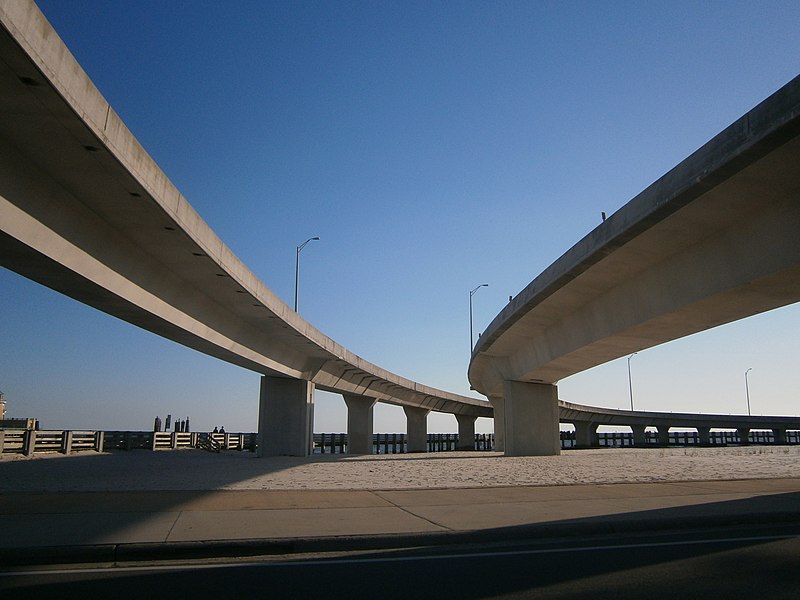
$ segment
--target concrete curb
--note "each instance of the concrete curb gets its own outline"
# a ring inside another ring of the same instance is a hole
[[[0,570],[7,567],[77,564],[93,564],[116,565],[125,563],[240,558],[263,556],[285,556],[315,553],[402,549],[407,548],[439,548],[447,546],[522,541],[572,538],[634,533],[661,533],[725,527],[791,524],[800,524],[800,510],[749,514],[688,516],[672,518],[636,517],[636,513],[631,513],[604,517],[460,532],[431,532],[412,534],[354,535],[295,538],[246,539],[151,543],[134,543],[10,548],[0,549]]]

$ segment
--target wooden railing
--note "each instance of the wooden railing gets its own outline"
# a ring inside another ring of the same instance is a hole
[[[634,442],[633,434],[629,432],[597,432],[597,445],[601,447],[634,447]],[[714,446],[741,445],[743,443],[737,431],[710,431],[709,436],[709,445]],[[696,431],[669,431],[669,446],[685,446],[700,445],[700,437]],[[770,445],[776,443],[774,433],[770,430],[755,430],[749,432],[747,443],[752,444]],[[575,446],[575,433],[570,431],[562,431],[561,436],[561,447],[567,449]],[[787,430],[786,435],[786,445],[800,444],[800,430]],[[645,431],[645,447],[660,445],[657,432]]]
[[[170,450],[186,448],[196,448],[214,452],[229,450],[255,452],[257,443],[257,433],[154,432],[148,431],[83,431],[21,430],[0,430],[0,453],[15,453],[28,455],[45,452],[57,452],[68,454],[78,451],[90,451],[101,452],[111,450]],[[407,439],[405,433],[393,434],[375,434],[373,438],[373,451],[377,454],[398,454],[407,452]],[[314,453],[327,453],[342,454],[347,452],[347,434],[314,434]],[[453,451],[458,447],[458,434],[428,434],[427,450],[431,452]],[[494,446],[494,434],[476,434],[473,449],[478,450],[491,450]]]
[[[134,450],[138,449],[157,450],[170,450],[184,448],[203,448],[215,451],[228,450],[255,450],[256,433],[151,432],[146,431],[61,431],[19,429],[21,430],[0,430],[0,453],[15,453],[28,455],[44,452],[59,452],[65,454],[80,451]]]
[[[256,451],[257,433],[233,433],[121,431],[42,431],[23,429],[0,430],[0,454],[11,453],[30,455],[43,452],[57,452],[65,454],[82,451],[133,450],[171,450],[185,448],[198,448],[213,452],[230,451]],[[320,433],[314,434],[313,449],[314,454],[347,454],[347,433]],[[399,454],[408,452],[406,433],[373,434],[373,454]],[[598,432],[594,444],[601,447],[634,447],[633,433],[625,432]],[[458,434],[428,434],[427,452],[443,452],[456,450],[458,446]],[[711,446],[739,445],[743,443],[736,431],[711,431],[708,439]],[[700,444],[699,433],[677,431],[669,433],[669,446],[691,446]],[[773,431],[749,431],[748,444],[776,444]],[[473,450],[494,450],[494,434],[475,434]],[[561,433],[561,447],[567,449],[575,446],[575,432],[565,431]],[[645,431],[645,447],[659,445],[657,432]],[[800,444],[800,431],[791,430],[786,432],[786,444]]]
[[[257,435],[256,433],[197,433],[198,440],[194,447],[206,449],[210,451],[217,452],[224,450],[232,450],[243,451],[241,450],[255,451]]]
[[[105,434],[101,431],[39,431],[26,429],[18,430],[0,430],[0,453],[22,453],[28,455],[38,452],[60,452],[66,454],[76,451],[88,450],[103,451]]]
[[[347,453],[348,442],[346,433],[319,433],[314,435],[313,453],[318,454],[343,454]],[[407,453],[407,434],[399,433],[386,434],[380,433],[373,435],[373,454],[396,454]],[[455,451],[458,447],[458,434],[440,434],[428,434],[427,443],[427,452]],[[492,450],[494,446],[494,434],[475,434],[473,450]]]

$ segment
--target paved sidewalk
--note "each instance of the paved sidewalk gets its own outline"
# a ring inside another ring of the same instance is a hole
[[[321,491],[251,490],[79,492],[3,492],[0,498],[0,564],[64,562],[122,562],[127,560],[268,554],[432,544],[644,530],[660,530],[715,525],[800,522],[800,478],[742,480],[444,489]]]

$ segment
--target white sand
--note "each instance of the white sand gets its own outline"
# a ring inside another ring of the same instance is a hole
[[[98,454],[90,452],[66,456],[50,454],[28,458],[17,455],[4,455],[0,461],[0,491],[200,490],[223,489],[293,490],[395,489],[547,485],[594,483],[718,480],[800,477],[800,446],[752,446],[724,448],[617,449],[569,450],[557,457],[508,457],[488,452],[455,452],[422,454],[361,456],[327,455],[304,458],[283,457],[259,459],[247,451],[213,454],[198,450],[113,452]]]

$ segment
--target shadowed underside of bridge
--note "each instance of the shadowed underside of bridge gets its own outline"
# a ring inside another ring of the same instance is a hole
[[[468,375],[472,387],[489,397],[497,412],[503,412],[505,448],[508,454],[558,454],[557,380],[630,353],[800,300],[800,78],[796,78],[702,147],[609,218],[538,276],[497,316],[481,336],[473,354]]]
[[[511,453],[542,453],[540,439],[549,444],[560,418],[582,428],[603,424],[682,426],[677,416],[605,410],[557,402],[554,384],[559,378],[635,350],[797,299],[797,243],[787,232],[797,230],[797,82],[740,121],[613,216],[527,287],[496,319],[479,340],[468,375],[475,389],[491,397],[493,404],[415,383],[361,359],[314,328],[275,296],[214,234],[138,143],[86,75],[31,0],[0,1],[0,265],[112,315],[204,353],[263,374],[259,429],[262,452],[299,455],[309,452],[314,388],[341,393],[347,404],[351,451],[366,452],[371,447],[372,409],[376,400],[402,406],[408,415],[409,449],[423,449],[427,414],[431,410],[456,414],[462,441],[471,440],[477,416],[494,417],[500,445],[510,434]],[[731,422],[734,427],[800,428],[800,422]],[[698,260],[704,265],[700,276],[684,267]],[[729,421],[719,418],[701,423],[724,428]],[[526,403],[505,402],[519,391]],[[525,406],[538,382],[532,411]],[[752,256],[753,245],[764,246]]]

